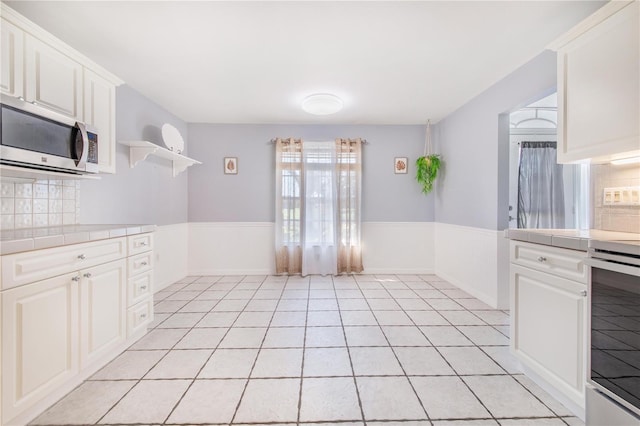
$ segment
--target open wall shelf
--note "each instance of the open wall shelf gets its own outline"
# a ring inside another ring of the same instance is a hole
[[[195,164],[202,164],[201,162],[182,155],[148,141],[119,141],[120,144],[129,146],[130,154],[130,167],[133,168],[141,161],[145,160],[150,155],[152,155],[170,160],[172,163],[173,177],[175,177],[189,167]]]

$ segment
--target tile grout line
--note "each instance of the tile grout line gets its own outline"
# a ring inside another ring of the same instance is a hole
[[[305,314],[304,335],[303,339],[302,358],[299,390],[297,412],[297,417],[296,424],[299,426],[300,422],[302,403],[303,381],[304,379],[304,366],[306,351],[306,344],[307,330],[309,311],[310,298],[311,290],[311,278],[307,278],[307,299]]]

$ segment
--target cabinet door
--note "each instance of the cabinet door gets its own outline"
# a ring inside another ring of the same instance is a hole
[[[108,353],[126,339],[126,263],[123,259],[81,271],[80,295],[81,341],[81,369]]]
[[[24,96],[23,87],[23,72],[24,62],[23,58],[24,44],[24,35],[23,31],[2,18],[0,22],[1,27],[0,64],[1,69],[0,90],[4,93],[14,97]]]
[[[97,74],[85,68],[84,73],[84,122],[98,130],[98,154],[99,168],[100,172],[111,173],[115,173],[116,161],[115,120],[115,87]]]
[[[586,376],[585,358],[586,296],[586,286],[572,281],[511,264],[511,277],[512,335],[510,343],[513,352],[523,363],[533,370],[580,406],[584,407],[584,387]]]
[[[71,279],[77,278],[77,274],[67,274],[6,291],[2,295],[2,388],[3,424],[34,404],[73,376],[78,373],[78,284]]]
[[[25,76],[25,99],[30,102],[34,102],[47,108],[78,120],[82,120],[82,100],[81,96],[82,86],[82,66],[73,60],[57,50],[27,34],[25,38],[25,63],[26,69]]]
[[[558,110],[559,114],[558,133],[558,162],[569,162],[592,158],[596,161],[607,161],[617,156],[626,157],[640,154],[640,92],[639,77],[640,73],[639,2],[633,2],[572,41],[558,51]]]

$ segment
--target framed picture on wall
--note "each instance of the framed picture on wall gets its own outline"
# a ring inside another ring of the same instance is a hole
[[[406,157],[395,157],[394,162],[394,168],[395,174],[407,174],[408,172],[408,158]]]
[[[238,174],[238,161],[237,157],[225,157],[224,160],[224,174]]]

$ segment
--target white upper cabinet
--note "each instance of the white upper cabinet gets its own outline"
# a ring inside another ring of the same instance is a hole
[[[99,136],[98,145],[98,159],[100,172],[115,173],[116,169],[115,113],[115,86],[94,72],[85,68],[84,71],[84,120],[86,124],[98,129]]]
[[[25,61],[26,69],[25,88],[26,100],[81,121],[82,117],[82,65],[68,57],[56,49],[41,41],[27,34],[25,38]]]
[[[124,82],[115,76],[41,28],[25,18],[3,3],[0,3],[2,19],[1,63],[1,77],[0,92],[12,96],[21,97],[42,107],[86,123],[98,130],[98,151],[99,171],[103,173],[116,173],[115,104],[115,88]]]
[[[1,28],[0,63],[1,68],[0,73],[1,78],[0,85],[0,91],[11,96],[19,97],[24,96],[23,88],[24,68],[23,56],[24,48],[24,32],[3,18],[0,21]]]
[[[558,53],[558,162],[565,163],[589,160],[593,162],[606,162],[614,159],[631,157],[640,155],[640,85],[639,2],[610,2],[552,46]]]

